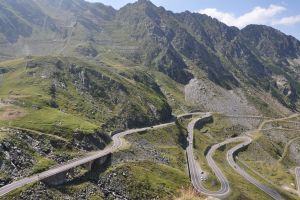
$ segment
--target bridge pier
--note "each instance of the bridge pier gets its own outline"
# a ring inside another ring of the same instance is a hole
[[[110,156],[111,155],[107,155],[107,156],[102,157],[89,162],[84,164],[83,167],[88,171],[93,171],[97,170],[102,167],[103,167],[103,164],[107,161]]]
[[[109,165],[110,167],[111,158],[111,154],[110,154],[94,160],[86,163],[82,165],[87,170],[90,172],[97,172],[95,173],[101,172],[106,170]],[[70,170],[72,171],[72,169],[69,170],[64,172],[62,172],[49,177],[42,180],[45,184],[53,186],[57,186],[65,183],[67,179],[67,173],[71,171]]]
[[[111,156],[111,154],[108,155],[100,158],[99,158],[93,161],[90,169],[92,171],[99,171],[99,169],[105,168],[107,163],[106,162],[110,160]]]
[[[84,167],[87,171],[91,171],[92,169],[92,168],[94,161],[91,161],[89,162],[85,164],[84,163]]]
[[[58,174],[54,175],[42,180],[42,182],[47,183],[45,184],[50,185],[55,186],[60,185],[66,182],[66,180],[67,170],[66,172],[62,172]]]

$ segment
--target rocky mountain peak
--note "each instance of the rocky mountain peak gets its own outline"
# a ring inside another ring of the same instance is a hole
[[[138,5],[151,6],[156,6],[149,0],[139,0],[135,3]]]
[[[286,35],[280,31],[271,27],[263,25],[249,25],[242,29],[241,31],[244,38],[251,47],[257,50],[266,57],[274,59],[278,59],[281,60],[287,58],[298,58],[300,55],[300,42],[295,38],[291,36]]]

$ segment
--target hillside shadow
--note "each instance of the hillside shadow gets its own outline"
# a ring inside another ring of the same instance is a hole
[[[102,164],[95,162],[92,166],[90,171],[88,171],[81,176],[73,178],[74,179],[69,180],[63,184],[61,185],[55,186],[47,184],[47,185],[49,188],[53,188],[61,192],[61,193],[65,193],[67,192],[66,187],[74,186],[79,185],[84,183],[89,182],[97,183],[101,174],[105,172],[112,164],[112,154],[109,154],[106,159],[104,163]]]

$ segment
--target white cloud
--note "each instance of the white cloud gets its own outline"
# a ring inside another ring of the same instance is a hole
[[[300,15],[296,15],[296,16],[285,17],[279,20],[276,20],[271,24],[276,25],[293,25],[299,23],[300,23]]]
[[[219,20],[228,25],[237,27],[242,28],[249,24],[272,24],[274,21],[275,16],[281,13],[286,10],[286,8],[282,6],[274,5],[270,5],[268,8],[256,7],[252,10],[249,12],[237,17],[234,14],[220,11],[215,8],[210,8],[204,9],[199,11],[199,13],[208,15]]]

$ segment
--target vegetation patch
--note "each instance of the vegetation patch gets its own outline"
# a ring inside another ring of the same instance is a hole
[[[121,184],[123,188],[128,195],[130,199],[136,200],[141,199],[169,199],[177,195],[182,187],[188,187],[190,183],[187,175],[183,172],[179,170],[166,165],[158,164],[150,162],[139,162],[137,163],[127,163],[113,168],[105,174],[123,174],[121,177],[117,176],[112,178],[114,182],[114,179],[119,182],[114,184]],[[111,180],[109,184],[113,184]]]
[[[36,164],[32,167],[32,174],[34,174],[42,172],[47,170],[51,167],[56,164],[56,162],[50,159],[43,157],[38,156]]]
[[[186,132],[176,125],[154,130],[151,130],[130,135],[125,138],[132,143],[131,150],[136,151],[145,142],[149,143],[152,147],[151,148],[155,149],[159,154],[167,160],[167,164],[172,167],[177,168],[183,171],[186,169],[186,156],[184,151],[186,143]],[[144,156],[147,158],[147,155]],[[144,153],[147,154],[147,152]]]
[[[216,162],[224,174],[228,179],[230,183],[230,187],[232,188],[232,193],[231,191],[230,199],[234,200],[243,199],[255,199],[266,200],[271,199],[267,195],[255,186],[250,183],[232,169],[232,168],[228,163],[228,162],[223,160],[227,158],[226,157],[227,151],[236,145],[232,144],[231,145],[227,145],[224,151],[216,151],[214,158]]]
[[[24,117],[17,119],[9,121],[2,122],[3,125],[12,126],[31,129],[36,130],[47,133],[56,134],[62,137],[67,138],[71,138],[72,136],[71,134],[75,131],[81,132],[89,134],[94,132],[98,127],[90,122],[87,121],[82,118],[62,112],[56,109],[49,108],[45,108],[40,110],[32,111]]]

